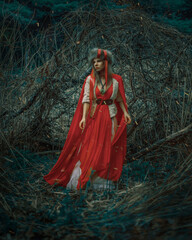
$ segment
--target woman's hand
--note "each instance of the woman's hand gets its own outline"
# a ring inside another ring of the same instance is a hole
[[[131,122],[131,118],[129,114],[125,111],[124,114],[125,122],[128,124],[132,123]]]
[[[85,127],[86,119],[84,118],[83,117],[79,123],[80,130],[81,128],[83,130]]]

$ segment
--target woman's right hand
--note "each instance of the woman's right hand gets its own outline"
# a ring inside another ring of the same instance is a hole
[[[83,117],[79,123],[80,130],[81,128],[83,130],[85,127],[86,119],[84,118]]]

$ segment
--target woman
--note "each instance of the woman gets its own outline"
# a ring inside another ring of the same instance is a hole
[[[71,189],[76,189],[85,188],[89,179],[94,188],[108,188],[114,187],[114,182],[119,179],[122,171],[122,167],[126,152],[126,125],[131,123],[131,118],[128,113],[124,89],[123,82],[121,76],[112,73],[112,55],[110,51],[95,48],[90,51],[89,57],[89,61],[92,65],[92,72],[85,80],[82,89],[77,107],[69,131],[66,141],[59,158],[49,174],[45,175],[44,178],[48,183],[52,185],[56,183],[61,186]]]

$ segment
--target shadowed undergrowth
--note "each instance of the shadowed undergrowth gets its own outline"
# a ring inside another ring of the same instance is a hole
[[[192,205],[191,190],[188,185],[190,180],[190,176],[184,173],[179,182],[178,179],[180,168],[174,168],[173,161],[163,166],[158,160],[151,162],[142,159],[125,165],[120,179],[115,190],[111,190],[97,191],[90,188],[88,183],[86,190],[74,191],[70,191],[58,186],[50,186],[43,180],[43,176],[50,168],[58,157],[52,155],[43,157],[26,151],[16,149],[12,151],[13,158],[4,157],[4,164],[1,168],[1,213],[2,223],[0,229],[1,238],[6,240],[9,234],[9,239],[59,239],[64,236],[67,239],[134,239],[143,239],[155,237],[161,239],[185,239],[191,235],[191,223]]]

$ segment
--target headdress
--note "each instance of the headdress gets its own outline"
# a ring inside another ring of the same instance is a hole
[[[107,87],[108,73],[108,68],[109,70],[108,66],[112,64],[113,57],[111,52],[107,50],[99,49],[95,48],[93,49],[92,49],[89,55],[89,63],[92,63],[92,60],[97,57],[98,58],[100,58],[104,60],[105,62],[105,77],[106,85]],[[92,68],[91,76],[93,77],[94,73],[94,69]]]

